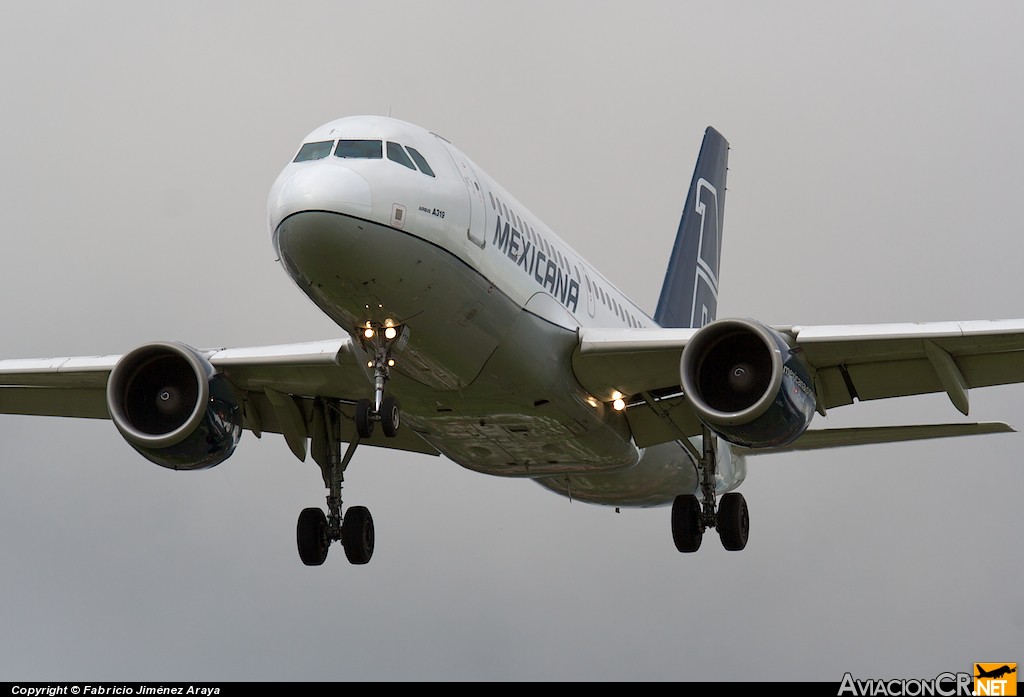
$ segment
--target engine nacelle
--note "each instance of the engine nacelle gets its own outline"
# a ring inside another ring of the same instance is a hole
[[[189,346],[175,342],[157,342],[141,346],[124,355],[111,372],[107,386],[107,406],[113,422],[127,441],[146,458],[163,467],[182,470],[206,469],[221,463],[232,454],[242,434],[241,413],[235,394],[224,378],[218,375],[208,360]]]
[[[783,336],[767,326],[751,320],[727,319],[713,322],[700,329],[687,344],[681,358],[681,386],[701,421],[718,435],[732,443],[752,448],[775,447],[791,443],[806,430],[814,414],[816,401],[809,372],[801,357],[792,349]]]

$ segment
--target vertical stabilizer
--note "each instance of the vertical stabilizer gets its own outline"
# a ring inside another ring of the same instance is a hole
[[[707,127],[692,179],[655,314],[654,319],[661,327],[700,327],[716,318],[719,283],[719,267],[729,145],[724,137],[712,127]]]

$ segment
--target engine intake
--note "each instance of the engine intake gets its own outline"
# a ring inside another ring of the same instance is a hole
[[[138,347],[123,356],[110,373],[106,392],[108,410],[115,425],[126,440],[145,457],[156,464],[172,469],[195,470],[209,468],[221,463],[232,454],[241,437],[241,414],[237,400],[229,384],[199,352],[184,344],[173,342],[155,342]]]
[[[775,447],[791,443],[805,431],[813,417],[816,401],[809,372],[803,361],[782,335],[767,326],[753,320],[727,319],[708,324],[694,335],[683,351],[680,368],[682,387],[700,420],[713,431],[731,443],[753,448]]]

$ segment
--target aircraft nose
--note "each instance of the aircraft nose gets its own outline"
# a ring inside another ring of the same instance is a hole
[[[303,163],[286,170],[272,188],[268,201],[268,214],[271,234],[287,216],[304,211],[328,211],[370,218],[372,199],[369,183],[359,174],[343,166],[318,163]]]

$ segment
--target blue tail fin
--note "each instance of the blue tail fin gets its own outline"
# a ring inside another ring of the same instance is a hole
[[[654,318],[661,327],[700,327],[716,318],[722,231],[728,154],[729,146],[724,137],[713,128],[707,127],[666,273]]]

